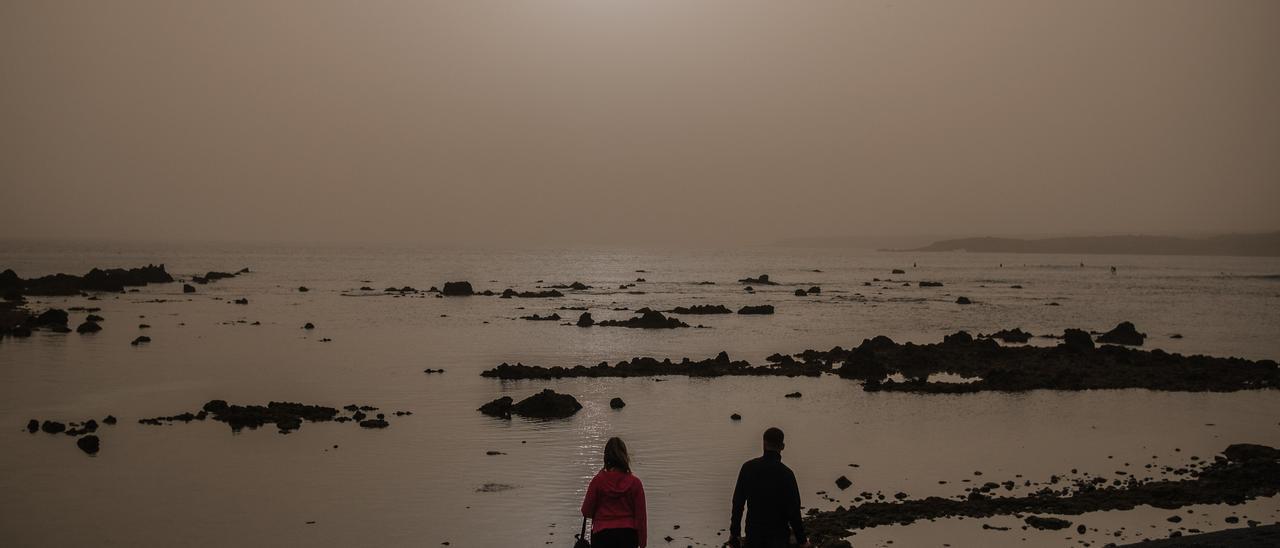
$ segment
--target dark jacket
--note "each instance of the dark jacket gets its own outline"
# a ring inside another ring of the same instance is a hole
[[[766,451],[762,456],[748,461],[742,465],[734,491],[730,532],[731,539],[741,536],[741,526],[744,504],[748,511],[746,519],[746,537],[750,543],[754,540],[786,542],[789,532],[793,533],[797,542],[802,544],[807,540],[801,518],[800,497],[794,474],[781,460],[780,452]]]

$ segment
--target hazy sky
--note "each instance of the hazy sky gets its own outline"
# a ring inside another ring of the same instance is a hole
[[[1280,228],[1280,1],[1041,1],[463,0],[451,1],[12,1],[0,2],[0,238],[60,238],[538,243],[615,242],[764,242],[794,236],[1046,234],[1124,232],[1187,233]]]

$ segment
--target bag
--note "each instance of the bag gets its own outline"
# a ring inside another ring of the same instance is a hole
[[[591,548],[591,543],[586,537],[586,528],[587,518],[584,516],[582,524],[581,532],[573,538],[577,539],[574,545],[574,548]]]

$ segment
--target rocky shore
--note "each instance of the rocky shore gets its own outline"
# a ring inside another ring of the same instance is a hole
[[[602,362],[594,366],[554,367],[528,366],[518,363],[514,365],[505,363],[481,373],[482,376],[507,380],[516,379],[553,379],[579,377],[644,377],[665,375],[699,377],[738,376],[817,376],[828,370],[823,364],[815,362],[790,362],[753,367],[749,362],[731,360],[726,352],[721,352],[716,357],[697,361],[685,358],[676,363],[668,359],[660,360],[649,357],[639,357],[613,364]]]
[[[1220,456],[1200,469],[1188,471],[1186,479],[1141,481],[1132,479],[1114,486],[1086,480],[1059,490],[1047,487],[1026,496],[995,497],[978,490],[954,499],[938,497],[899,500],[895,502],[870,502],[830,511],[811,510],[805,520],[807,529],[816,546],[833,548],[852,546],[845,538],[857,529],[888,525],[906,525],[916,521],[955,517],[984,518],[999,515],[1031,514],[1078,515],[1095,511],[1129,510],[1143,505],[1166,509],[1175,509],[1198,504],[1235,504],[1280,493],[1280,450],[1260,445],[1236,444],[1226,448]]]

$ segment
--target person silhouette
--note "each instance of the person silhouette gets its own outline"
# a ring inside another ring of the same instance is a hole
[[[591,519],[591,535],[590,546],[594,548],[644,548],[647,544],[647,518],[645,496],[642,483],[631,471],[630,458],[625,443],[619,438],[613,437],[606,442],[603,453],[604,466],[591,480],[581,508],[582,516]]]
[[[781,451],[785,448],[783,431],[772,426],[763,433],[763,455],[743,464],[739,473],[732,500],[730,538],[726,545],[735,548],[780,548],[790,546],[792,536],[800,547],[812,547],[806,537],[801,517],[800,496],[794,473],[781,460]],[[747,511],[745,541],[741,529],[744,506]]]

